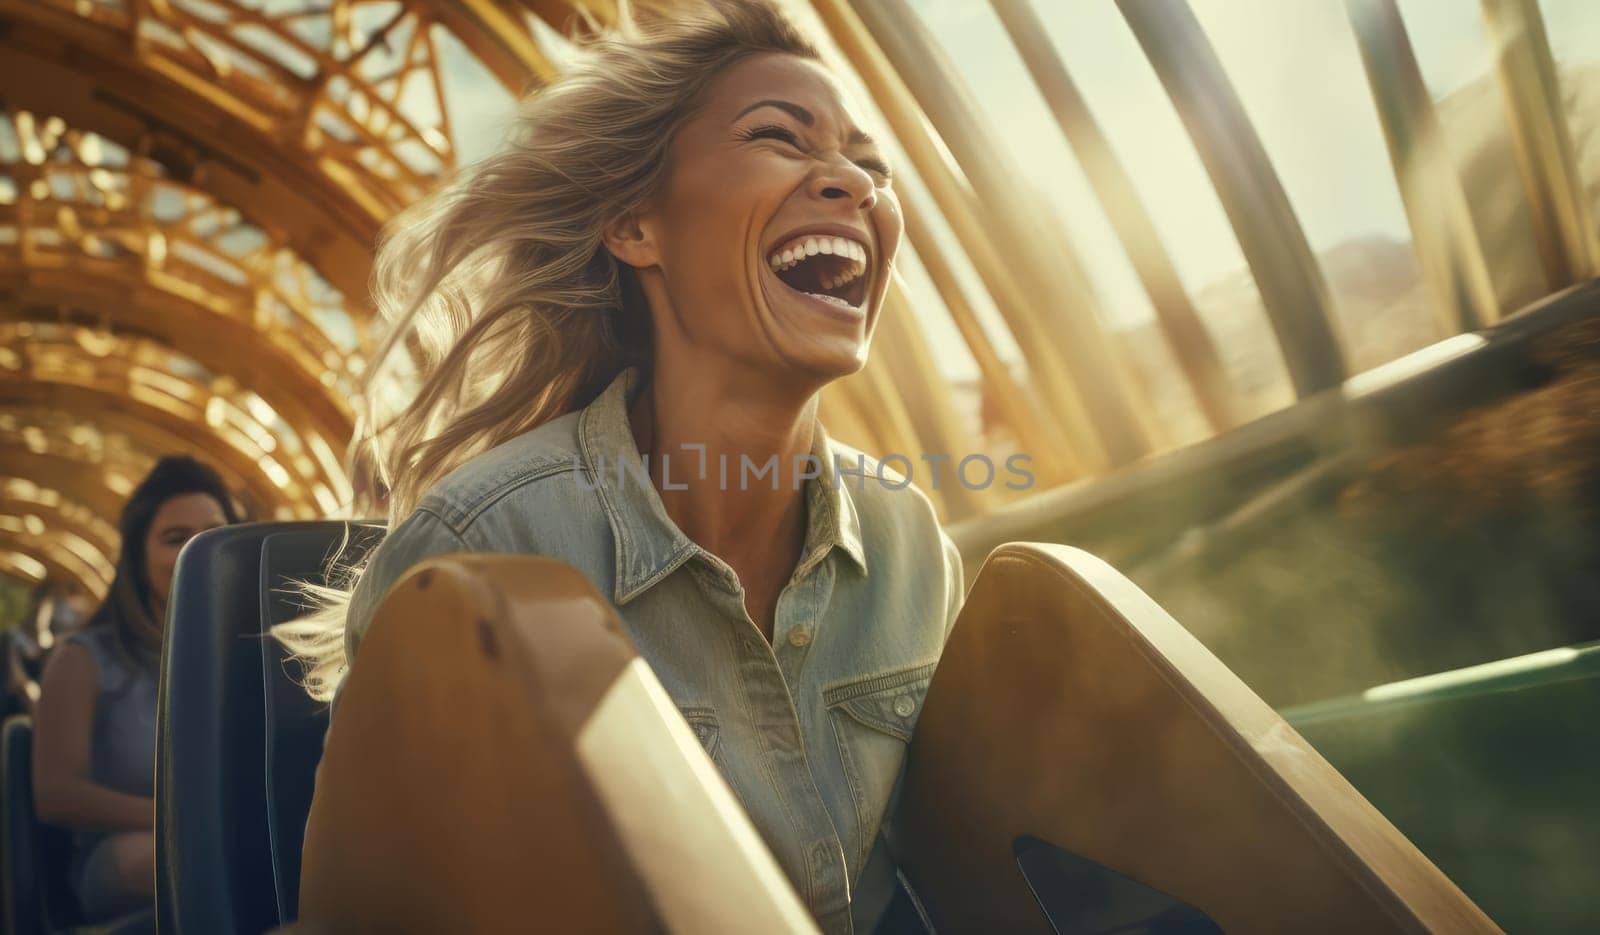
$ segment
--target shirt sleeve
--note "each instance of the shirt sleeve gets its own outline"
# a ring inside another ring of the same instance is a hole
[[[103,625],[95,625],[66,636],[65,642],[79,645],[90,654],[97,671],[97,691],[109,694],[115,694],[123,689],[128,679],[127,665],[119,665],[114,645],[111,641],[117,638],[115,634]]]
[[[944,635],[947,642],[965,600],[965,581],[963,561],[959,550],[951,538],[941,528],[940,535],[943,547],[944,575],[947,591],[946,600],[947,612]]]
[[[346,664],[353,663],[356,653],[378,607],[393,585],[412,567],[429,558],[439,555],[473,551],[459,534],[436,514],[426,509],[419,509],[392,531],[376,549],[353,589],[345,625]]]

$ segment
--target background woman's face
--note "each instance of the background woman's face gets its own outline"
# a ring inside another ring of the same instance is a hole
[[[170,594],[176,560],[183,545],[198,532],[225,525],[227,521],[223,508],[213,496],[203,493],[190,493],[169,498],[159,507],[146,534],[145,545],[146,572],[156,609],[164,608]]]
[[[663,193],[639,221],[657,246],[658,270],[677,320],[670,324],[697,353],[714,351],[759,371],[801,374],[806,381],[825,381],[857,371],[864,364],[904,225],[880,148],[863,133],[835,79],[818,63],[787,55],[765,54],[740,62],[712,83],[702,107],[675,138]]]

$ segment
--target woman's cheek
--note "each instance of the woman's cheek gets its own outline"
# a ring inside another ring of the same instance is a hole
[[[878,226],[881,241],[887,257],[892,259],[897,252],[903,235],[904,225],[898,198],[893,189],[885,189],[880,192],[880,200],[876,209]]]
[[[157,558],[157,565],[158,579],[164,589],[169,587],[175,570],[177,555],[179,549],[168,546],[163,546]]]

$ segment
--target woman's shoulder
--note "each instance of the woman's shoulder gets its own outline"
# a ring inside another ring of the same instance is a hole
[[[96,676],[102,688],[113,688],[120,683],[130,664],[120,642],[121,638],[112,625],[105,622],[93,622],[65,636],[61,645],[81,648],[93,664]]]
[[[581,412],[572,412],[542,424],[470,459],[436,484],[423,498],[419,508],[436,516],[458,534],[463,534],[486,511],[511,494],[537,497],[545,480],[568,475],[580,468],[577,426]]]
[[[347,632],[362,632],[383,596],[409,570],[426,559],[453,553],[493,553],[553,555],[588,569],[610,552],[593,500],[593,485],[582,485],[571,475],[584,469],[578,454],[576,431],[577,412],[557,418],[471,459],[433,487],[410,515],[388,532],[357,579],[346,619]]]
[[[86,650],[100,664],[103,658],[115,654],[119,637],[112,625],[104,622],[92,622],[62,637],[62,642],[67,645],[76,645]]]

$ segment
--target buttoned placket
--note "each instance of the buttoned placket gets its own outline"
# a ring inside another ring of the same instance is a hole
[[[791,691],[818,638],[818,627],[830,601],[838,556],[846,556],[864,566],[853,510],[848,513],[850,531],[841,528],[841,510],[829,494],[833,486],[819,481],[808,482],[805,557],[779,595],[774,614],[774,642],[770,644],[745,609],[743,589],[730,565],[690,541],[672,522],[658,496],[648,488],[600,484],[595,490],[615,535],[616,579],[614,598],[620,607],[685,565],[711,607],[716,608],[733,629],[733,688],[758,744],[749,761],[766,783],[781,818],[764,809],[767,819],[787,825],[767,829],[779,836],[793,881],[824,933],[851,932],[849,878],[843,843],[809,764],[803,729]],[[621,374],[580,418],[579,432],[590,469],[604,458],[632,459],[634,450],[626,409],[640,374],[633,368]],[[827,438],[819,422],[813,448],[827,457]],[[801,620],[809,607],[817,619]]]
[[[805,843],[807,892],[803,895],[823,932],[851,932],[848,870],[842,841],[817,787],[805,746],[803,730],[789,689],[814,639],[818,621],[805,619],[803,608],[825,608],[832,579],[832,562],[825,560],[791,579],[779,594],[774,616],[774,639],[770,644],[745,609],[743,589],[732,569],[718,557],[702,550],[700,556],[708,567],[701,581],[711,583],[712,601],[721,604],[738,630],[737,677],[754,717],[769,775],[777,777],[785,813],[798,840]]]

